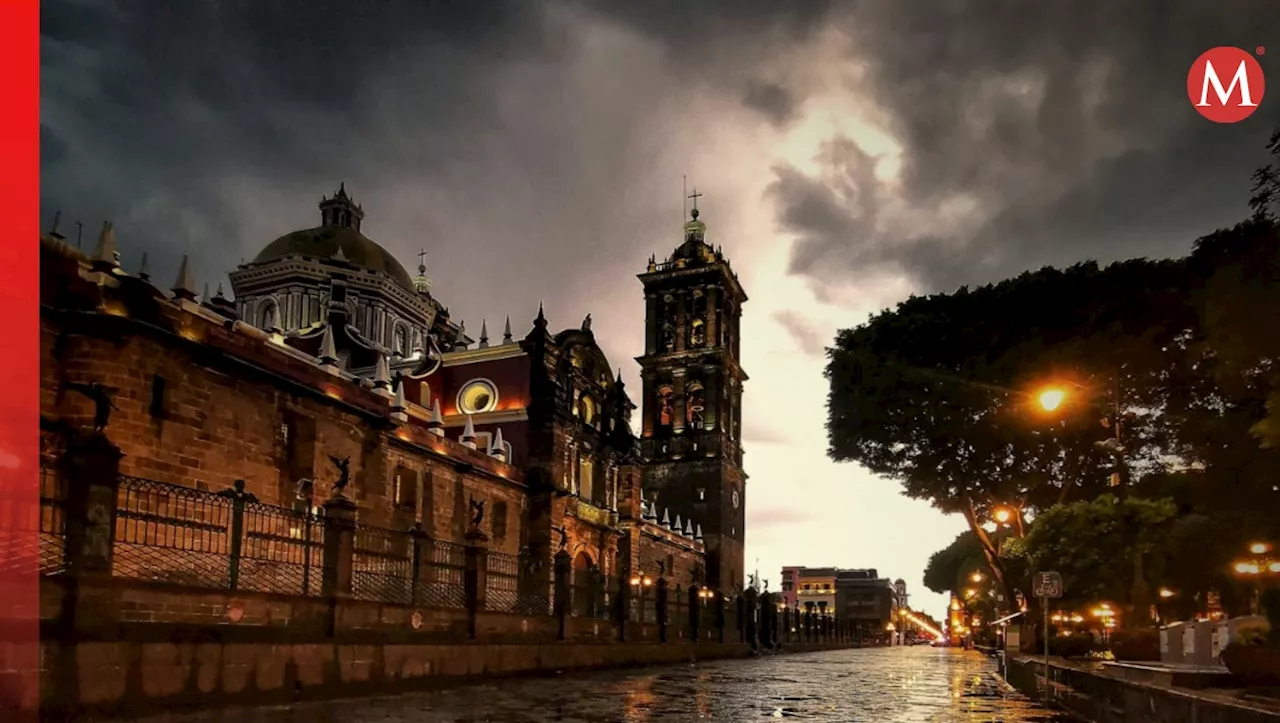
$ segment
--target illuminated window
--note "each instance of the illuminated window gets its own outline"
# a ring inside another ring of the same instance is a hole
[[[595,404],[592,397],[583,395],[579,403],[580,409],[580,416],[583,422],[588,425],[593,424],[595,420],[596,410]]]
[[[663,385],[657,390],[658,400],[658,424],[662,427],[668,427],[672,425],[674,413],[673,408],[673,388],[668,385]]]
[[[478,414],[493,411],[496,407],[498,400],[497,390],[491,381],[483,379],[475,379],[465,384],[458,395],[457,406],[460,412],[466,414]]]

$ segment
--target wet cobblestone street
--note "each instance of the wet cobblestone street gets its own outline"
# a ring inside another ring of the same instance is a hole
[[[527,723],[547,721],[570,723],[660,723],[686,721],[732,722],[777,718],[876,723],[957,722],[1043,723],[1066,720],[1040,708],[1002,683],[995,675],[995,663],[979,653],[961,650],[914,647],[861,649],[710,662],[680,666],[574,674],[469,684],[441,690],[370,699],[332,701],[198,714],[176,714],[147,718],[148,723],[229,723],[234,720],[267,723]]]

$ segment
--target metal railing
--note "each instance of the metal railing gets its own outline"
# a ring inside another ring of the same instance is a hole
[[[229,497],[191,488],[131,477],[121,476],[118,490],[112,572],[115,576],[204,587],[232,588],[232,516],[233,500]]]
[[[354,536],[354,552],[352,562],[352,595],[355,599],[404,604],[412,604],[414,600],[414,585],[417,576],[415,566],[415,539],[409,531],[399,531],[362,524],[357,524]]]
[[[547,566],[537,564],[537,560],[526,554],[517,556],[493,551],[487,553],[485,609],[489,611],[506,612],[523,615],[548,615],[552,614],[551,577],[546,574]]]

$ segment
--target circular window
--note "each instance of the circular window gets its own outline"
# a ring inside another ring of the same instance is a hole
[[[457,406],[460,412],[466,414],[475,414],[493,411],[496,407],[498,399],[497,391],[492,382],[484,379],[476,379],[465,384],[458,395]]]

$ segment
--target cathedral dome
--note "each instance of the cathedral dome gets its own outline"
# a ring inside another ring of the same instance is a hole
[[[363,209],[346,193],[344,183],[333,197],[324,197],[320,203],[322,226],[296,231],[280,237],[265,247],[255,259],[253,263],[264,263],[292,255],[300,255],[323,259],[338,257],[356,266],[386,273],[399,285],[411,292],[415,290],[414,282],[406,270],[391,253],[361,233],[360,227],[364,217]]]
[[[264,248],[255,259],[254,263],[268,262],[290,255],[301,255],[324,259],[332,258],[340,252],[343,258],[357,266],[386,273],[407,291],[415,291],[411,276],[392,254],[354,228],[327,225],[309,229],[295,231],[280,237]]]

